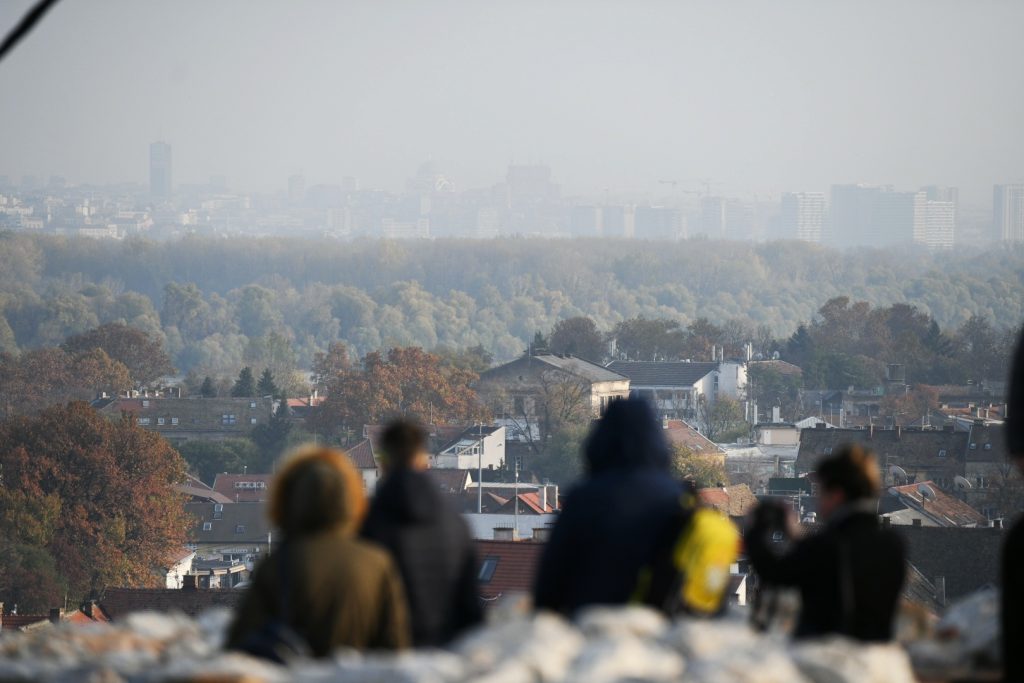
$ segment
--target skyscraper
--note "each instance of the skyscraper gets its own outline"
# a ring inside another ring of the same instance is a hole
[[[1004,241],[1017,242],[1024,242],[1024,184],[1007,184],[1005,185],[995,185],[993,193],[993,223],[997,238]]]
[[[925,241],[925,220],[926,192],[896,192],[890,187],[873,187],[861,185],[834,185],[831,189],[831,207],[829,231],[829,242],[838,246],[864,245],[869,246],[883,246]]]
[[[782,237],[816,243],[822,240],[826,210],[825,193],[809,192],[783,194],[781,202],[781,225]]]
[[[170,198],[172,194],[172,165],[171,146],[165,142],[159,141],[151,144],[149,161],[150,167],[150,192],[152,196],[164,199]]]

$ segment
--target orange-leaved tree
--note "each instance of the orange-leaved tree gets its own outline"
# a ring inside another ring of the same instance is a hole
[[[181,496],[173,487],[184,479],[185,463],[161,436],[140,428],[127,416],[115,421],[103,418],[86,403],[77,402],[48,408],[34,417],[12,417],[0,425],[0,555],[9,559],[0,565],[0,599],[11,602],[21,599],[27,608],[41,609],[62,604],[66,595],[77,600],[108,586],[155,586],[156,573],[184,543],[188,521]],[[38,576],[36,580],[25,585],[26,577]],[[30,588],[31,595],[20,594],[22,588]]]

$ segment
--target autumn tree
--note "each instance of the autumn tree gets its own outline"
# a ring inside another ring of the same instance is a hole
[[[14,417],[0,424],[0,466],[3,474],[0,521],[7,529],[3,542],[16,546],[21,572],[32,566],[48,574],[55,569],[59,584],[76,601],[108,585],[149,586],[157,583],[152,568],[162,566],[172,552],[183,544],[189,522],[183,508],[183,497],[172,488],[184,479],[184,462],[161,436],[138,427],[129,416],[113,421],[104,418],[83,402],[51,407],[35,417]],[[53,605],[64,603],[64,591],[35,598]],[[51,580],[35,587],[42,593],[52,590]]]
[[[251,367],[245,366],[240,372],[238,377],[231,390],[231,396],[245,398],[256,396],[256,384]]]
[[[880,404],[881,413],[884,417],[891,418],[895,426],[915,425],[928,424],[931,413],[939,407],[939,391],[934,387],[923,385],[917,385],[903,393],[892,394],[885,397]],[[939,415],[939,421],[945,418]]]
[[[20,355],[0,354],[0,416],[29,413],[52,404],[75,400],[92,400],[100,392],[117,393],[132,385],[129,370],[121,363],[113,360],[101,349],[92,349],[72,354],[57,348],[51,347],[31,350]]]
[[[710,440],[723,442],[742,437],[748,432],[747,426],[744,420],[744,413],[742,405],[737,401],[721,395],[712,401],[701,394],[697,403],[697,421],[703,429],[704,436]]]
[[[563,354],[568,354],[599,363],[605,358],[607,347],[594,321],[587,317],[574,317],[561,320],[556,323],[548,338],[549,349],[554,353]]]
[[[475,373],[443,365],[438,357],[418,347],[396,347],[384,354],[374,351],[363,358],[362,367],[343,370],[327,381],[327,398],[316,413],[314,424],[318,431],[331,432],[340,428],[361,429],[362,425],[382,422],[392,417],[401,416],[431,423],[464,422],[486,419],[487,414],[471,385],[477,378]]]
[[[617,324],[610,334],[619,355],[624,359],[652,361],[657,360],[673,360],[679,358],[687,338],[677,321],[662,319],[648,319],[641,316]]]
[[[74,354],[101,349],[112,359],[121,363],[128,368],[133,382],[137,384],[148,384],[161,377],[173,374],[175,370],[160,341],[153,338],[141,330],[121,323],[108,323],[83,333],[68,338],[61,347],[68,353]]]
[[[699,488],[728,485],[729,479],[722,460],[709,455],[701,454],[682,444],[675,444],[672,449],[671,458],[671,468],[674,475],[680,479],[692,481]]]
[[[352,361],[347,346],[340,342],[333,342],[326,352],[317,352],[314,358],[312,366],[313,386],[322,391],[326,391],[328,384],[350,371],[352,367]]]

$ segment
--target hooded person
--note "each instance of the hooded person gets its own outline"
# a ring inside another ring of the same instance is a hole
[[[568,495],[542,556],[534,589],[534,604],[537,609],[550,610],[571,617],[581,608],[591,605],[618,605],[630,602],[636,592],[642,571],[652,563],[662,547],[667,535],[677,530],[684,488],[670,473],[670,448],[651,406],[641,398],[614,400],[589,434],[584,445],[585,474],[582,480]]]
[[[801,597],[801,607],[794,636],[801,639],[838,633],[861,641],[880,642],[892,640],[894,622],[905,576],[905,547],[897,532],[880,528],[877,511],[880,480],[878,463],[873,453],[859,444],[845,444],[820,462],[815,473],[818,489],[818,510],[825,522],[822,530],[796,541],[786,552],[777,552],[774,539],[788,535],[787,509],[778,504],[764,503],[755,510],[745,536],[747,555],[764,585],[797,587]]]
[[[269,510],[270,521],[284,536],[275,551],[258,565],[229,629],[226,646],[280,661],[282,649],[323,658],[340,647],[375,650],[402,649],[410,644],[407,607],[399,574],[389,555],[381,548],[356,538],[356,531],[367,509],[361,476],[344,453],[325,447],[305,447],[292,454],[273,482]]]
[[[409,603],[413,642],[417,647],[443,646],[465,630],[481,622],[482,612],[477,580],[478,564],[471,536],[465,522],[443,497],[437,484],[427,473],[427,434],[418,425],[405,421],[395,421],[386,428],[380,438],[381,460],[384,476],[378,487],[362,530],[363,538],[375,542],[389,551],[397,564]]]

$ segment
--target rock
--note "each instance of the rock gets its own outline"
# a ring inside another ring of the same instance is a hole
[[[623,680],[646,681],[675,681],[682,677],[685,669],[685,662],[679,654],[653,640],[646,640],[631,634],[617,636],[605,635],[589,640],[572,665],[566,679],[570,683],[610,683]]]
[[[621,608],[594,607],[583,610],[575,620],[576,627],[588,638],[599,636],[617,637],[634,636],[645,638],[658,638],[669,628],[669,621],[664,615],[650,608],[641,606],[629,606]]]
[[[498,670],[509,662],[525,665],[543,683],[564,680],[572,662],[583,648],[584,637],[564,619],[554,614],[540,613],[530,618],[495,624],[477,630],[464,637],[456,646],[455,650],[464,658],[470,676],[479,675]]]
[[[909,657],[900,646],[893,644],[860,644],[845,638],[834,637],[825,639],[797,643],[790,649],[793,659],[800,671],[814,683],[915,683],[916,679],[912,670]]]

